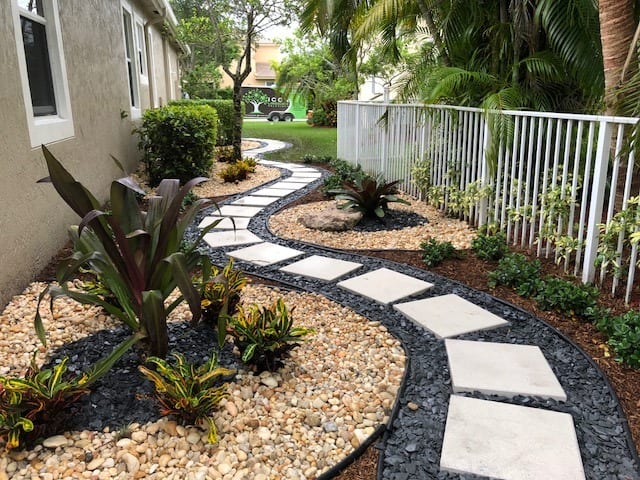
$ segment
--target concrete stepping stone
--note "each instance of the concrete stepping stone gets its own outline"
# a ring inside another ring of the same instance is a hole
[[[405,297],[421,293],[433,287],[433,284],[385,268],[381,268],[356,277],[339,282],[337,285],[349,291],[386,305]]]
[[[461,340],[445,339],[445,345],[448,356],[453,392],[478,392],[509,397],[521,395],[555,399],[561,401],[566,401],[566,394],[539,347],[535,346]]]
[[[322,256],[314,255],[281,268],[279,270],[289,273],[326,281],[333,281],[362,266],[362,264],[354,262],[340,260]]]
[[[254,195],[259,196],[282,197],[284,197],[296,191],[298,189],[278,189],[267,187],[254,192]]]
[[[440,296],[404,303],[397,304],[393,307],[411,320],[435,334],[437,338],[444,338],[451,337],[474,331],[485,330],[508,325],[509,322],[454,294]]]
[[[316,179],[321,177],[321,173],[301,172],[297,172],[293,171],[295,172],[287,179]]]
[[[247,217],[237,217],[233,218],[227,217],[213,216],[203,218],[203,219],[198,226],[200,229],[205,228],[215,221],[220,220],[220,221],[212,230],[227,230],[231,229],[242,230],[247,229],[251,218]]]
[[[261,242],[262,241],[259,237],[247,230],[230,230],[226,231],[210,232],[204,236],[203,240],[213,248],[245,244]]]
[[[295,185],[291,183],[285,183],[282,181],[280,181],[269,186],[268,188],[277,189],[289,190],[302,188],[306,186],[306,184]]]
[[[585,480],[585,475],[572,417],[568,414],[533,408],[457,396],[451,396],[443,441],[440,466],[443,471],[479,475],[497,479],[514,480]]]
[[[264,197],[249,195],[250,196],[243,197],[231,202],[231,205],[252,206],[267,206],[279,199],[276,197]]]
[[[219,216],[236,217],[252,217],[262,210],[262,207],[250,206],[228,205],[223,205],[219,210]]]
[[[289,178],[285,180],[282,180],[282,181],[278,183],[283,187],[290,188],[294,188],[298,189],[306,187],[308,184],[312,182],[312,180],[308,180],[306,181],[303,179],[293,179]],[[280,188],[282,187],[277,187]]]
[[[264,242],[259,244],[226,253],[228,256],[238,260],[249,262],[257,265],[266,266],[290,259],[303,254],[304,252],[272,243],[268,242]]]

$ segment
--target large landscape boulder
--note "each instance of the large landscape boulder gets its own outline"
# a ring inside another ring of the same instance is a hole
[[[306,227],[312,229],[323,231],[346,231],[352,229],[362,218],[362,212],[347,210],[342,210],[333,205],[323,210],[316,212],[310,213],[300,216],[299,221]]]

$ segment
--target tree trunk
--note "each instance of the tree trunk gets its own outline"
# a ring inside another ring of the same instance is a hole
[[[240,78],[234,77],[233,94],[234,118],[234,126],[232,140],[234,162],[242,158],[241,150],[242,126],[243,119],[242,112],[242,94],[241,87],[244,79]]]
[[[602,45],[605,85],[605,114],[614,114],[617,97],[617,90],[620,85],[622,72],[625,62],[635,31],[634,10],[634,0],[599,0],[600,35]]]

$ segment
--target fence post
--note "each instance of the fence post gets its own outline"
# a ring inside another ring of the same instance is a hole
[[[599,121],[599,128],[591,192],[584,254],[582,278],[583,283],[589,283],[593,281],[595,276],[595,267],[594,263],[596,258],[599,238],[599,231],[598,224],[602,222],[602,212],[604,200],[612,132],[613,132],[613,125],[605,120]],[[585,184],[584,188],[588,188]]]
[[[355,102],[355,123],[354,127],[355,133],[354,137],[355,143],[355,164],[357,167],[360,163],[360,106],[360,102]]]
[[[481,177],[480,187],[482,189],[488,185],[489,171],[487,157],[487,148],[490,134],[488,122],[485,119],[484,124],[484,132],[481,156],[481,163],[479,166],[481,174],[480,179]],[[488,211],[489,199],[484,196],[481,196],[478,208],[479,213],[478,217],[478,226],[481,227],[486,223],[488,216]]]

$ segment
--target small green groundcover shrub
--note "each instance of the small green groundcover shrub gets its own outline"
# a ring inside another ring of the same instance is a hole
[[[354,166],[346,161],[338,159],[334,159],[329,162],[330,167],[333,169],[333,174],[327,177],[324,181],[322,189],[324,195],[333,196],[332,191],[342,188],[344,184],[355,184],[355,182],[368,176],[368,174],[362,170],[360,165]]]
[[[548,276],[544,278],[544,282],[535,297],[537,303],[540,308],[544,310],[555,310],[567,316],[585,319],[589,319],[591,313],[596,306],[597,302],[598,290],[595,286],[583,284],[576,284],[570,281],[555,277]]]
[[[424,264],[430,267],[435,267],[447,259],[462,258],[463,255],[461,251],[457,250],[450,241],[438,241],[433,238],[431,238],[419,244]]]
[[[331,164],[332,161],[334,161],[333,157],[329,155],[323,155],[305,154],[302,158],[303,163],[310,164],[314,163],[327,164]]]
[[[161,108],[146,110],[143,116],[142,125],[137,131],[141,137],[138,146],[143,155],[143,161],[151,186],[157,186],[163,178],[176,178],[183,184],[192,178],[207,175],[212,164],[217,132],[218,117],[214,109],[206,105],[169,105]]]
[[[472,241],[471,247],[474,252],[480,259],[490,261],[496,261],[501,259],[508,252],[508,248],[505,233],[499,232],[493,234],[481,231]]]
[[[596,327],[608,336],[608,344],[614,349],[617,360],[625,363],[634,368],[640,368],[640,312],[632,310],[622,315],[616,316],[609,315],[605,312],[600,314],[596,321]]]
[[[186,99],[171,101],[168,105],[178,105],[182,106],[187,105],[207,105],[216,110],[218,118],[217,131],[216,146],[226,146],[231,145],[233,136],[233,131],[235,127],[234,120],[234,108],[232,100],[220,99],[196,99],[194,100]],[[242,115],[244,118],[244,110]]]
[[[535,295],[541,286],[540,271],[541,273],[541,265],[539,260],[529,261],[525,255],[518,253],[512,253],[506,255],[499,261],[498,266],[495,270],[489,273],[489,286],[493,288],[499,285],[515,288],[519,295],[527,297]]]

